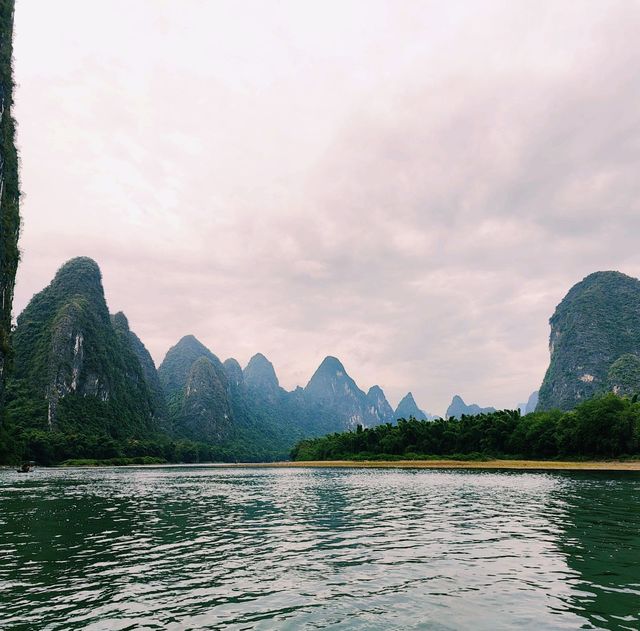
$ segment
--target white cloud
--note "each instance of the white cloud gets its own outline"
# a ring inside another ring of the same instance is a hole
[[[454,392],[483,405],[514,406],[540,384],[547,362],[548,317],[569,286],[593,270],[614,268],[638,276],[640,265],[635,236],[639,227],[640,57],[635,37],[640,25],[640,8],[634,2],[447,3],[341,2],[87,2],[17,3],[15,65],[24,204],[23,258],[15,301],[19,311],[65,259],[84,253],[100,262],[111,309],[123,309],[157,361],[182,334],[194,333],[222,358],[233,355],[243,362],[259,350],[273,361],[284,386],[303,385],[325,354],[338,355],[363,389],[380,382],[395,403],[409,389],[424,409],[442,413]]]

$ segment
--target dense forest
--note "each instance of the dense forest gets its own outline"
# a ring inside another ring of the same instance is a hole
[[[79,460],[118,464],[162,462],[187,463],[210,462],[246,462],[269,461],[278,457],[283,458],[287,455],[276,453],[268,448],[257,445],[255,441],[245,441],[241,439],[218,446],[206,443],[170,437],[162,434],[157,434],[149,438],[130,438],[118,439],[106,434],[85,432],[61,432],[45,430],[22,429],[10,425],[11,433],[5,433],[5,440],[0,440],[0,463],[15,463],[25,460],[33,461],[44,466],[64,463],[68,461]]]
[[[523,416],[516,410],[505,410],[446,420],[424,421],[400,419],[396,425],[386,424],[370,428],[359,426],[356,430],[300,441],[292,451],[291,458],[300,461],[354,459],[416,459],[436,456],[453,457],[512,457],[549,459],[561,457],[578,458],[608,458],[640,454],[640,404],[635,396],[629,400],[610,393],[584,402],[568,412],[559,411],[537,412]]]

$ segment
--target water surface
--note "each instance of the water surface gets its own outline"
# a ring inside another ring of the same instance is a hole
[[[636,473],[532,473],[472,471],[185,467],[39,470],[27,476],[0,470],[0,629],[508,629],[640,629],[640,475]]]

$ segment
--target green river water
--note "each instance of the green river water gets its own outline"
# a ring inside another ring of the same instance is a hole
[[[640,629],[640,473],[515,472],[169,466],[159,467],[80,469],[39,469],[26,475],[0,470],[0,630],[12,629],[435,629]]]

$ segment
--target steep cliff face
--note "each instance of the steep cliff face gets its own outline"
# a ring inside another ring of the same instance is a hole
[[[463,415],[476,415],[484,413],[488,413],[496,411],[494,407],[481,407],[476,404],[466,404],[462,398],[458,395],[454,395],[453,399],[446,412],[446,418],[459,418]]]
[[[354,428],[358,425],[371,426],[379,423],[378,413],[371,411],[367,396],[347,373],[343,365],[337,358],[328,356],[322,362],[304,389],[304,400],[307,407],[307,414],[316,418],[327,431],[341,431]]]
[[[433,417],[419,408],[411,392],[408,392],[399,403],[394,414],[394,419],[396,420],[400,418],[409,419],[411,416],[419,420],[429,420]]]
[[[538,404],[539,395],[539,391],[536,390],[530,395],[526,403],[522,403],[518,404],[518,408],[520,411],[521,415],[525,415],[531,413],[535,411]]]
[[[155,364],[148,350],[140,339],[129,327],[128,321],[124,313],[119,312],[111,316],[112,324],[123,346],[127,347],[135,354],[141,367],[147,386],[151,393],[153,408],[153,415],[166,430],[167,409],[164,394],[157,371]]]
[[[366,394],[367,408],[367,412],[369,416],[376,419],[374,424],[381,424],[394,421],[394,412],[386,398],[384,391],[377,385],[373,385]]]
[[[14,0],[1,0],[0,5],[0,425],[4,411],[5,386],[11,357],[10,334],[15,277],[19,258],[18,241],[20,224],[19,207],[19,198],[18,159],[15,144],[15,122],[12,115],[13,97],[12,52]]]
[[[285,390],[281,388],[273,365],[263,354],[257,353],[250,360],[243,372],[243,376],[247,391],[250,396],[257,401],[273,405],[278,404],[286,394]]]
[[[21,395],[19,403],[28,403],[29,418],[20,420],[32,426],[60,430],[97,430],[120,436],[153,431],[153,396],[147,384],[139,361],[128,342],[116,332],[109,315],[104,296],[100,271],[96,263],[89,258],[79,257],[62,266],[49,286],[36,295],[18,318],[14,335],[15,357],[15,373],[11,388]]]
[[[214,354],[192,335],[186,335],[169,350],[158,370],[158,374],[167,401],[169,417],[175,433],[180,436],[207,442],[222,442],[232,433],[234,422],[232,389],[225,367]]]
[[[176,422],[181,434],[199,440],[216,443],[223,442],[230,434],[232,427],[232,417],[229,399],[227,395],[228,381],[220,373],[207,357],[201,357],[192,364],[185,386],[180,414]]]
[[[640,356],[640,281],[615,271],[593,273],[572,287],[556,309],[550,320],[550,363],[540,390],[538,410],[557,408],[567,411],[579,403],[618,384],[610,384],[609,372],[615,362],[625,355]],[[627,382],[624,391],[640,391],[640,383]]]

